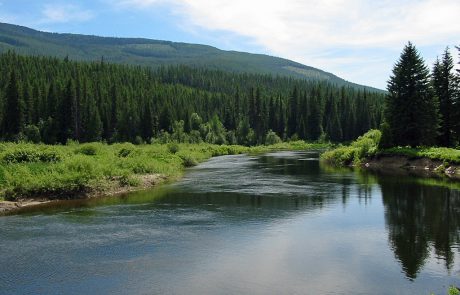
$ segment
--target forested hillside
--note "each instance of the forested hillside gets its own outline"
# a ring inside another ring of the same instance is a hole
[[[335,142],[352,140],[371,128],[376,128],[381,124],[384,95],[379,92],[370,92],[352,87],[338,87],[327,82],[307,81],[284,77],[250,74],[236,74],[215,70],[190,68],[185,66],[170,66],[156,68],[111,64],[102,60],[98,62],[79,62],[55,58],[22,56],[12,52],[0,54],[0,110],[1,136],[3,140],[25,139],[34,142],[65,143],[70,139],[82,142],[103,140],[108,142],[125,141],[138,142],[149,141],[153,138],[163,141],[224,143],[248,145],[278,141],[278,137],[283,139],[296,138],[309,140],[328,139]]]
[[[213,69],[239,73],[268,74],[302,79],[326,81],[342,86],[352,86],[365,89],[365,86],[350,83],[330,73],[289,60],[260,54],[253,54],[242,52],[220,50],[211,46],[138,38],[117,38],[70,34],[63,34],[43,32],[20,26],[0,23],[0,53],[12,50],[20,54],[50,56],[64,58],[68,56],[71,60],[88,61],[97,61],[102,57],[108,62],[156,67],[170,65],[186,65],[192,67]]]

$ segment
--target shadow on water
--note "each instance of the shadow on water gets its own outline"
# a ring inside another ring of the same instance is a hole
[[[380,173],[377,178],[382,194],[382,199],[385,210],[385,218],[388,229],[389,242],[396,258],[400,261],[404,272],[409,279],[415,279],[422,268],[430,257],[430,247],[434,250],[436,258],[442,260],[446,269],[450,272],[454,265],[455,253],[458,249],[460,238],[460,192],[457,188],[459,184],[442,179],[426,179],[405,175],[387,175]]]

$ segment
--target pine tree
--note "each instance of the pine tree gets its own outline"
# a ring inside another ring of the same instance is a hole
[[[297,119],[298,105],[299,95],[298,91],[297,86],[295,86],[291,96],[290,95],[289,105],[288,128],[288,137],[292,137],[293,135],[297,133],[298,117]]]
[[[385,118],[392,136],[391,142],[396,145],[415,147],[421,145],[432,145],[436,142],[437,132],[439,126],[438,103],[430,87],[429,78],[429,71],[420,55],[414,45],[409,42],[404,48],[399,60],[394,67],[393,72],[387,87],[389,93],[386,99],[386,105]]]
[[[310,101],[310,113],[308,117],[307,128],[307,139],[312,140],[318,140],[320,136],[321,136],[323,132],[322,123],[323,119],[322,116],[321,107],[319,102],[317,98],[312,98]]]
[[[432,80],[434,91],[439,101],[441,119],[440,128],[440,133],[438,139],[439,145],[448,147],[453,146],[453,122],[455,119],[452,114],[455,90],[454,85],[455,76],[452,71],[454,67],[453,59],[449,52],[449,48],[446,48],[441,63],[438,58],[435,63],[433,69]]]
[[[457,119],[452,122],[456,140],[455,140],[457,145],[460,144],[460,120],[457,118],[460,118],[460,68],[456,69],[457,74],[454,81],[454,87],[455,91],[454,95],[454,99],[453,106],[454,104],[453,113],[453,117]],[[457,48],[459,56],[460,58],[460,46],[459,46],[455,48]],[[460,61],[459,64],[460,66]]]
[[[75,123],[76,111],[76,93],[74,84],[71,79],[67,84],[65,92],[63,97],[59,106],[58,119],[59,117],[58,124],[59,128],[58,137],[58,141],[61,143],[66,143],[67,139],[71,138],[75,139],[76,131],[74,121]]]
[[[14,139],[22,130],[25,122],[24,105],[21,95],[20,91],[20,87],[15,69],[10,73],[10,77],[6,91],[6,97],[5,114],[3,118],[2,131],[4,137],[9,140]]]

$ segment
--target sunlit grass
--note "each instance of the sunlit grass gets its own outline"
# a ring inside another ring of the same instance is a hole
[[[442,161],[449,164],[460,164],[460,150],[451,148],[439,147],[420,147],[416,148],[406,147],[395,147],[382,150],[378,148],[381,136],[381,132],[378,130],[371,130],[353,142],[348,146],[340,146],[336,149],[330,150],[322,154],[321,158],[331,164],[339,166],[344,166],[352,164],[359,164],[364,159],[376,156],[404,156],[410,159],[428,158],[429,159]]]
[[[140,184],[139,176],[150,174],[160,174],[168,178],[173,179],[181,176],[185,168],[193,166],[214,156],[247,153],[259,153],[281,149],[298,150],[325,148],[325,144],[311,144],[300,141],[288,143],[280,143],[275,145],[250,147],[227,145],[195,144],[167,144],[135,145],[128,143],[121,143],[110,145],[99,143],[90,143],[80,144],[71,142],[67,145],[57,145],[53,146],[40,144],[18,143],[0,143],[0,197],[8,200],[20,198],[35,197],[69,198],[74,195],[97,190],[104,191],[118,181],[117,186],[135,186]]]
[[[378,146],[381,136],[381,132],[378,130],[370,130],[362,136],[353,142],[348,146],[340,146],[332,150],[327,151],[321,155],[321,159],[325,161],[330,164],[338,166],[344,166],[352,164],[359,164],[362,159],[375,155],[378,151]]]

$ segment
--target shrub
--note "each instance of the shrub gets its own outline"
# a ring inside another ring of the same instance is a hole
[[[97,155],[99,150],[99,147],[95,144],[82,144],[80,147],[75,150],[76,155],[77,154],[81,154],[91,156]]]
[[[173,154],[176,154],[179,150],[180,149],[178,144],[176,143],[169,143],[167,146],[169,152]]]
[[[133,150],[128,148],[121,148],[118,152],[118,154],[117,152],[118,157],[126,158],[127,157],[131,154]]]
[[[181,158],[183,163],[182,163],[184,167],[192,167],[198,165],[198,163],[196,159],[195,159],[190,155],[181,154],[180,157]]]
[[[139,186],[141,182],[139,179],[139,178],[125,174],[121,176],[120,176],[118,180],[119,184],[123,187],[130,186]]]
[[[364,158],[375,155],[377,153],[379,144],[381,137],[381,132],[378,130],[371,130],[366,133],[353,142],[352,142],[350,146],[341,146],[333,150],[325,152],[321,156],[322,159],[329,163],[334,165],[341,166],[353,164],[358,164]]]
[[[26,140],[31,142],[34,143],[38,143],[41,141],[41,137],[39,128],[37,126],[33,125],[26,125],[24,129],[24,136]]]
[[[457,287],[453,286],[450,286],[448,290],[448,295],[460,295],[460,291]]]
[[[45,150],[41,151],[29,148],[24,149],[20,148],[22,149],[17,149],[10,152],[5,153],[3,157],[3,161],[8,164],[22,163],[45,162],[43,163],[58,162],[61,160],[61,157],[57,151],[51,150]]]
[[[143,144],[144,142],[142,138],[143,137],[137,136],[136,136],[134,140],[134,144],[139,145]]]
[[[267,145],[271,145],[280,143],[282,141],[280,137],[274,132],[271,130],[270,129],[266,135],[265,140],[265,144]]]

